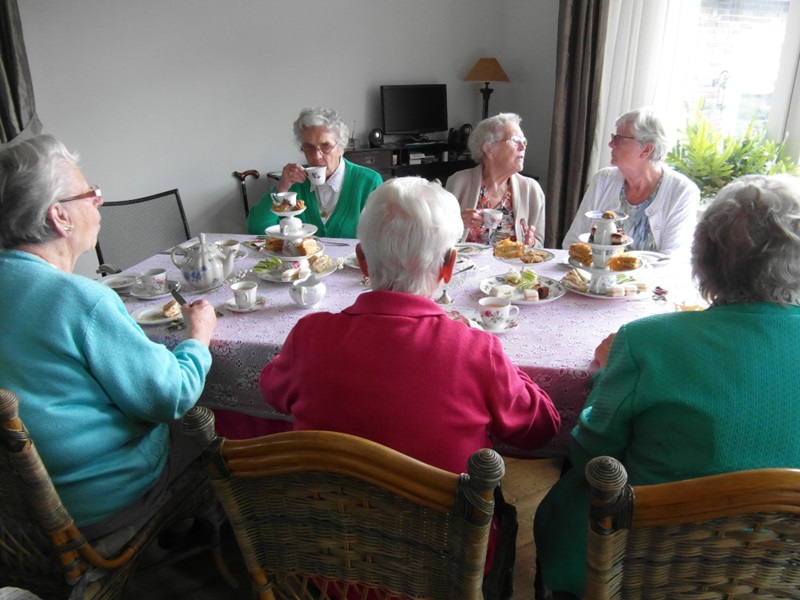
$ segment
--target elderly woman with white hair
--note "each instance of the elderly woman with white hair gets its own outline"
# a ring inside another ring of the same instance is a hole
[[[521,118],[515,113],[501,113],[480,122],[470,136],[468,143],[472,158],[479,166],[454,173],[446,182],[447,189],[453,193],[460,202],[463,227],[462,241],[486,244],[506,239],[522,242],[526,246],[543,247],[545,227],[545,200],[543,191],[536,180],[519,174],[523,168],[527,142],[520,127]],[[496,209],[502,211],[502,218],[496,230],[485,226],[483,215],[484,209]]]
[[[688,257],[700,198],[699,187],[687,177],[664,164],[662,160],[668,150],[668,140],[660,119],[652,110],[642,108],[629,111],[616,120],[616,131],[609,142],[612,167],[602,169],[593,176],[570,228],[563,239],[563,249],[580,241],[579,236],[590,231],[593,220],[585,215],[591,211],[610,211],[629,217],[620,223],[623,230],[634,241],[626,249],[662,252],[669,255],[681,253]]]
[[[260,199],[258,204],[251,209],[247,219],[248,232],[252,234],[263,234],[266,228],[278,223],[279,217],[272,212],[272,193],[291,191],[297,193],[297,199],[305,202],[306,210],[299,217],[302,221],[317,226],[319,236],[328,237],[354,238],[360,215],[370,193],[383,182],[381,176],[371,169],[353,163],[343,158],[349,135],[348,127],[335,110],[323,108],[307,108],[302,110],[293,127],[295,138],[307,161],[306,166],[292,162],[285,165],[278,184]],[[306,172],[307,166],[325,166],[325,184],[312,187]]]
[[[571,435],[569,454],[572,469],[557,482],[538,507],[533,528],[544,587],[582,596],[589,494],[583,471],[591,457],[612,455],[625,465],[631,486],[655,484],[742,470],[765,468],[800,468],[800,447],[797,443],[797,424],[800,420],[800,379],[796,376],[800,357],[800,181],[793,176],[744,176],[723,188],[698,222],[691,251],[693,273],[701,294],[711,305],[706,311],[663,313],[629,323],[600,345],[594,354],[601,368],[596,374],[590,396]]]
[[[497,337],[453,319],[431,298],[441,281],[449,281],[457,258],[454,246],[463,231],[457,200],[438,184],[414,177],[388,180],[371,195],[359,223],[357,253],[364,272],[369,274],[372,290],[359,295],[353,305],[338,313],[317,312],[301,319],[290,332],[278,356],[264,368],[259,381],[261,394],[269,405],[294,417],[294,429],[319,429],[343,432],[374,440],[427,463],[452,472],[462,472],[471,453],[498,440],[520,448],[538,448],[547,442],[559,429],[560,417],[546,393],[510,361]]]

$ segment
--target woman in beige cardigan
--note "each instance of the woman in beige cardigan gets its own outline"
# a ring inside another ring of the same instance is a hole
[[[517,114],[501,113],[480,122],[471,135],[468,144],[474,160],[479,163],[477,167],[457,172],[448,179],[446,187],[460,202],[464,231],[462,241],[486,244],[508,238],[514,241],[522,241],[525,246],[543,247],[545,220],[544,192],[534,179],[519,174],[523,167],[527,143],[519,124],[521,120]],[[501,210],[502,218],[495,232],[484,225],[483,212],[486,208]]]

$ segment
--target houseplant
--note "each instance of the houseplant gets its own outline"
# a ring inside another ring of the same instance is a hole
[[[791,158],[783,155],[783,143],[769,139],[764,128],[751,122],[742,134],[725,137],[698,108],[681,132],[681,137],[665,158],[665,162],[694,181],[701,190],[701,204],[711,201],[721,187],[740,176],[748,174],[770,174],[783,173],[800,174],[800,168]]]

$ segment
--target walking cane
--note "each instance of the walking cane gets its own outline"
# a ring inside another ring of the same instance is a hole
[[[244,206],[245,217],[249,216],[249,205],[247,195],[246,180],[248,176],[253,176],[257,179],[260,178],[260,173],[256,170],[249,170],[242,172],[234,171],[233,174],[240,182]]]

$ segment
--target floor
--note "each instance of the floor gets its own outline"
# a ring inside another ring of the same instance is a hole
[[[232,589],[219,574],[208,551],[169,565],[160,564],[157,548],[149,558],[157,564],[151,568],[143,565],[128,590],[127,598],[134,600],[252,600],[249,580],[230,529],[223,528],[223,550],[227,563],[240,583],[238,589]],[[515,573],[514,600],[533,600],[533,584],[535,573],[535,549],[532,537],[532,518],[540,501],[559,476],[561,463],[554,459],[526,460],[506,458],[506,475],[503,482],[505,499],[517,507],[519,522]]]

